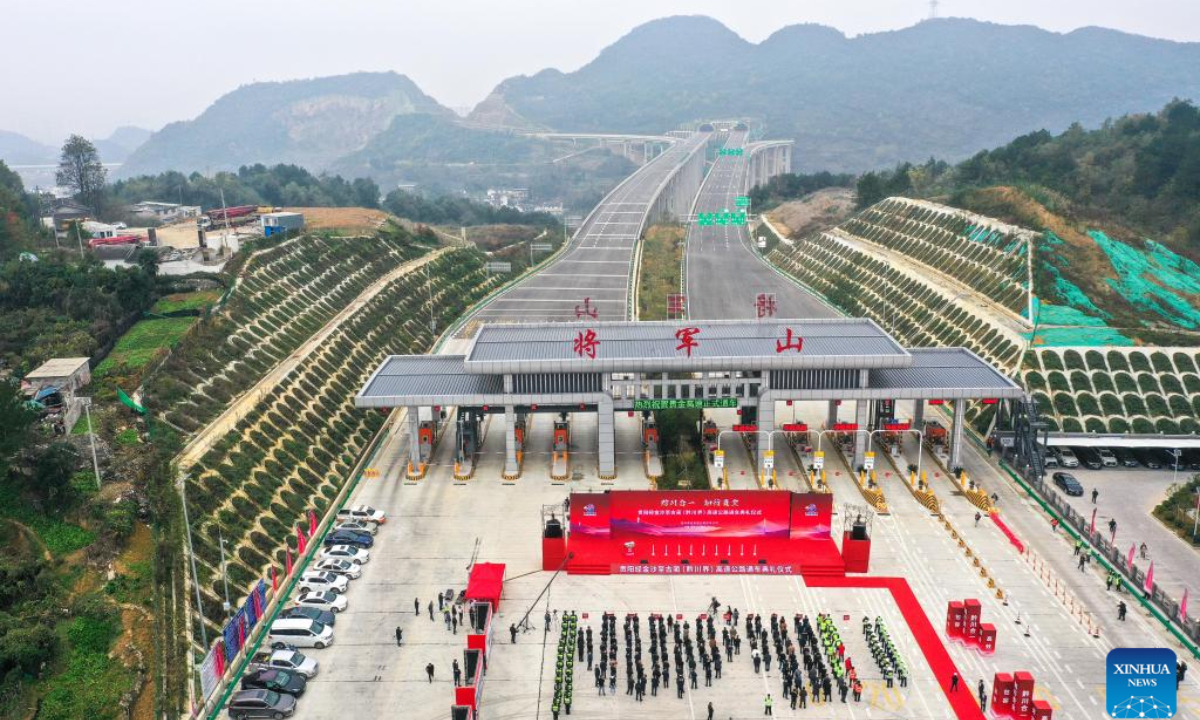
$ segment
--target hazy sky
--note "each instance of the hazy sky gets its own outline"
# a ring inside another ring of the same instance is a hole
[[[906,27],[929,15],[928,0],[391,0],[212,0],[197,4],[166,0],[61,0],[57,2],[5,2],[0,42],[0,129],[13,130],[55,145],[70,131],[101,137],[119,125],[133,124],[156,130],[167,122],[194,117],[220,95],[248,82],[302,78],[367,70],[393,70],[409,75],[421,88],[447,106],[460,107],[477,103],[502,79],[552,66],[567,71],[578,68],[636,25],[661,16],[704,13],[719,20],[745,38],[756,43],[785,25],[808,22],[830,25],[852,35]],[[1200,41],[1200,1],[1184,0],[940,0],[940,14],[1012,24],[1031,24],[1059,32],[1094,25],[1180,41]]]

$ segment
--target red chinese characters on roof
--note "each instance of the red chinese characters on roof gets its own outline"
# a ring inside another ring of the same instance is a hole
[[[681,350],[685,350],[689,359],[692,355],[692,349],[699,346],[694,336],[700,333],[700,329],[695,327],[687,327],[679,329],[674,336],[681,342],[676,348],[677,351]]]
[[[573,351],[580,357],[586,357],[590,359],[595,359],[598,346],[600,342],[597,335],[593,329],[588,329],[578,332],[573,342]]]
[[[801,353],[803,346],[803,337],[794,334],[793,328],[786,328],[786,340],[777,339],[776,344],[776,353],[778,354],[793,350],[797,353]]]

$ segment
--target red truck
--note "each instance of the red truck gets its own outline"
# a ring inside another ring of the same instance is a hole
[[[227,219],[231,225],[238,224],[247,220],[258,212],[258,206],[254,205],[233,206],[225,209],[215,208],[206,212],[207,224],[202,220],[201,225],[206,228],[216,228],[223,225]]]
[[[93,238],[88,241],[88,247],[93,248],[109,245],[127,245],[142,244],[147,241],[146,236],[140,235],[123,235],[103,238]]]

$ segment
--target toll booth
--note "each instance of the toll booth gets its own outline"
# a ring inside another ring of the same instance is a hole
[[[418,439],[420,451],[421,464],[429,464],[438,438],[438,431],[442,418],[441,407],[426,407],[422,406],[418,408],[419,423],[418,428]]]
[[[946,427],[936,420],[927,420],[924,424],[924,443],[927,449],[933,454],[938,457],[947,458],[949,454],[949,437]]]
[[[644,469],[648,478],[657,479],[663,475],[663,471],[661,459],[661,443],[659,431],[652,414],[644,411],[641,422],[641,435],[643,450]]]
[[[473,475],[476,459],[482,444],[482,422],[483,414],[479,409],[459,407],[456,429],[455,469],[454,474],[456,479],[468,479]]]
[[[711,452],[715,450],[719,435],[719,428],[713,420],[709,419],[705,419],[702,424],[701,431],[702,439],[705,447]]]
[[[566,480],[569,474],[570,424],[567,413],[562,412],[554,422],[552,446],[552,461],[551,476],[553,480]]]

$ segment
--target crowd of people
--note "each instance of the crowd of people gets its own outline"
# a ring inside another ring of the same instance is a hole
[[[797,612],[789,622],[787,616],[744,614],[730,606],[721,611],[715,597],[705,613],[692,620],[669,614],[650,614],[644,642],[642,617],[632,612],[624,617],[619,631],[617,614],[606,612],[600,617],[598,655],[590,624],[575,633],[575,655],[592,675],[598,696],[616,694],[623,674],[625,693],[638,703],[672,689],[679,700],[702,685],[709,687],[722,678],[724,667],[743,655],[742,644],[749,646],[745,656],[755,674],[770,673],[774,664],[784,700],[793,708],[806,708],[810,700],[815,704],[833,702],[836,693],[841,702],[862,701],[863,683],[831,616],[821,613],[813,619]],[[907,687],[907,670],[881,618],[863,618],[864,638],[888,687]],[[772,715],[775,699],[769,693],[764,699],[764,714]],[[618,667],[623,636],[624,674]],[[547,627],[554,622],[547,611]],[[709,718],[714,709],[709,702]]]

